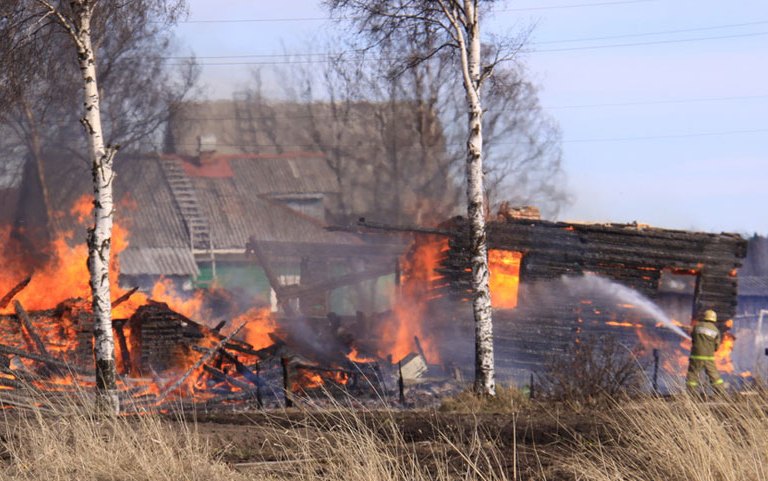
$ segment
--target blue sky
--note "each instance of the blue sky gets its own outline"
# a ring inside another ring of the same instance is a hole
[[[671,228],[768,234],[768,6],[768,2],[755,0],[523,0],[500,4],[498,11],[484,23],[484,32],[504,34],[535,25],[530,40],[531,52],[523,55],[529,77],[540,87],[540,97],[547,113],[557,120],[562,131],[565,168],[573,201],[560,215],[561,220],[628,222],[634,221]],[[328,16],[317,1],[190,0],[190,22],[178,27],[177,34],[182,51],[192,51],[199,57],[313,51],[308,45],[322,45],[335,28],[333,23],[316,19]],[[206,95],[227,98],[236,87],[248,82],[253,65],[204,65],[202,72]],[[200,59],[201,64],[258,61],[265,59]],[[264,20],[253,22],[193,22],[237,19]]]

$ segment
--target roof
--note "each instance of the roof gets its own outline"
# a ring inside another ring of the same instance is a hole
[[[356,234],[327,231],[322,223],[268,199],[294,195],[322,200],[324,194],[339,191],[324,160],[316,155],[247,155],[222,156],[219,162],[226,162],[226,170],[201,169],[183,164],[201,207],[210,225],[214,249],[243,251],[250,238],[273,244],[273,252],[280,250],[280,243],[302,243],[306,251],[313,252],[312,246],[361,246],[366,243]],[[118,156],[115,160],[116,179],[114,183],[116,207],[116,223],[128,230],[128,246],[119,256],[121,272],[127,275],[198,275],[198,271],[185,222],[177,205],[160,162],[162,156]],[[55,218],[54,230],[74,232],[73,239],[82,240],[85,235],[85,227],[70,210],[82,196],[91,196],[90,176],[85,163],[78,159],[46,159],[47,184],[52,205],[62,206],[62,213]],[[208,166],[222,165],[215,162]],[[30,214],[30,222],[36,217]]]
[[[252,237],[258,241],[271,242],[299,242],[322,243],[338,245],[359,245],[364,243],[357,236],[346,233],[327,231],[322,223],[294,211],[289,208],[272,202],[265,198],[258,196],[258,189],[252,189],[252,178],[246,175],[231,178],[193,177],[191,180],[202,208],[209,222],[212,240],[215,248],[220,249],[244,248],[247,241]],[[245,169],[252,174],[254,169]]]
[[[153,247],[137,248],[127,247],[119,256],[121,275],[165,275],[196,276],[200,274],[192,252],[188,249]]]
[[[322,154],[309,152],[292,152],[280,154],[212,154],[202,166],[197,159],[189,156],[166,155],[162,158],[175,158],[183,161],[182,165],[187,175],[193,178],[234,178],[248,186],[249,194],[264,195],[297,193],[295,194],[317,193],[334,194],[339,193],[340,187],[335,175]]]
[[[268,100],[256,94],[236,95],[233,99],[182,103],[170,119],[167,150],[188,158],[215,150],[218,160],[222,155],[259,154],[268,156],[275,165],[263,171],[270,173],[268,179],[258,172],[250,184],[284,192],[306,192],[307,186],[293,187],[297,181],[313,183],[311,190],[322,192],[339,192],[338,205],[332,210],[342,223],[363,216],[400,223],[407,219],[421,223],[427,216],[436,220],[451,215],[460,203],[462,187],[449,173],[458,160],[448,147],[440,117],[432,103],[407,100],[391,102],[352,101],[343,103]],[[234,162],[242,164],[245,158],[241,156],[226,166],[235,168]],[[287,162],[275,162],[285,155],[291,156]],[[320,159],[326,157],[324,162],[305,162],[310,159]],[[258,161],[258,155],[249,159]]]

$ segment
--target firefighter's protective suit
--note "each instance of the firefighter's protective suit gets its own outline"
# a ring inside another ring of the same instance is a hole
[[[717,370],[715,363],[715,353],[721,342],[721,334],[716,325],[717,317],[715,311],[707,310],[696,324],[692,331],[692,347],[686,379],[686,385],[689,392],[697,392],[699,387],[700,371],[705,370],[714,391],[718,393],[724,393],[724,382]]]

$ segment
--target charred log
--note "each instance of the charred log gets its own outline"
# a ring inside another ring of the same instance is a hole
[[[32,276],[30,275],[15,286],[4,296],[0,300],[0,310],[4,309],[19,292],[20,292],[31,282]]]

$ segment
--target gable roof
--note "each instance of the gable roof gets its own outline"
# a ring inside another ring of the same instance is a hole
[[[356,234],[327,231],[322,223],[270,200],[271,196],[319,194],[319,198],[339,191],[323,158],[315,154],[256,155],[245,154],[224,156],[203,168],[187,158],[181,162],[209,224],[214,250],[245,251],[246,243],[252,238],[272,244],[272,252],[279,251],[282,243],[301,243],[306,246],[305,252],[312,252],[312,246],[361,246],[366,243]],[[134,156],[118,156],[115,160],[114,196],[117,207],[115,221],[129,232],[128,246],[120,255],[121,273],[128,275],[199,275],[188,230],[161,163],[163,155]],[[52,205],[61,206],[61,212],[55,216],[52,227],[59,232],[73,232],[76,242],[85,238],[85,227],[70,210],[84,195],[88,204],[91,194],[90,175],[84,162],[70,158],[51,158],[46,160],[47,185]]]
[[[328,232],[319,221],[303,215],[258,195],[259,188],[252,188],[251,177],[238,175],[231,178],[195,177],[190,178],[200,204],[209,222],[212,241],[215,249],[243,249],[247,241],[252,237],[259,241],[270,242],[297,242],[360,245],[364,243],[356,236],[340,232]]]
[[[191,178],[234,178],[239,184],[248,185],[249,194],[266,195],[295,193],[300,194],[312,193],[339,194],[340,187],[333,172],[322,154],[309,152],[292,152],[280,154],[213,154],[202,165],[196,157],[176,155],[163,155],[164,158],[181,160],[184,171]]]

